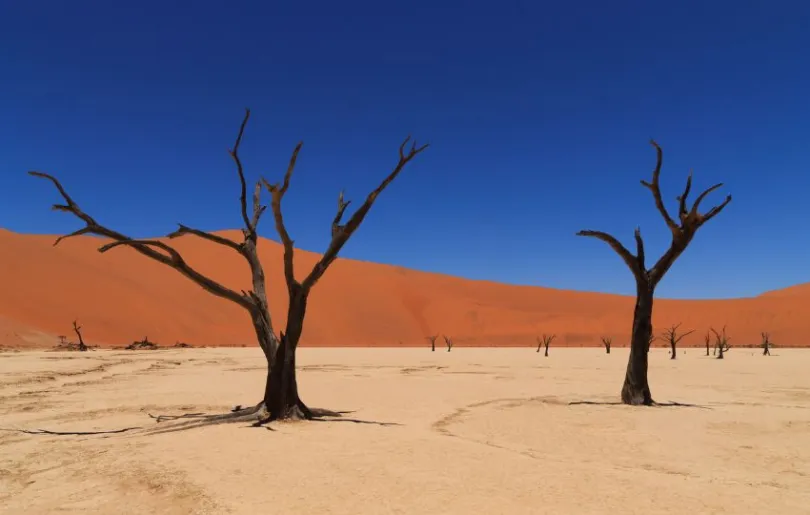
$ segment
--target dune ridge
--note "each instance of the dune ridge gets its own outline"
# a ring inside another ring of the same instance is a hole
[[[410,347],[427,345],[425,337],[436,332],[452,336],[457,346],[534,346],[540,333],[556,333],[555,346],[600,346],[600,336],[612,336],[616,346],[626,346],[634,301],[633,297],[474,281],[435,273],[418,272],[398,267],[339,258],[317,286],[310,301],[302,346]],[[78,318],[84,327],[88,343],[110,346],[124,345],[146,337],[167,346],[179,341],[199,346],[256,346],[247,314],[228,301],[214,297],[169,268],[153,262],[124,247],[100,256],[96,249],[105,240],[90,236],[75,237],[54,248],[55,236],[19,234],[0,229],[0,345],[17,348],[52,346],[59,335],[71,336],[71,321]],[[655,333],[676,322],[696,331],[681,342],[683,346],[701,345],[707,328],[727,325],[732,345],[757,345],[762,331],[768,331],[776,345],[796,347],[810,344],[805,335],[810,334],[810,283],[772,292],[752,298],[723,300],[656,300]],[[232,288],[243,289],[249,286],[249,271],[242,258],[229,249],[189,236],[171,241],[194,267]],[[286,311],[280,245],[262,237],[259,246],[268,281],[269,299],[274,320],[280,324]],[[295,254],[299,274],[313,265],[318,255],[301,249]],[[218,231],[220,235],[238,239],[239,231]]]

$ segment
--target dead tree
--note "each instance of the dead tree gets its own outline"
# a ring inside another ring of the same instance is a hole
[[[83,338],[81,332],[81,326],[78,327],[76,319],[73,322],[73,327],[74,331],[77,335],[79,341],[77,346],[78,350],[83,352],[88,350],[88,346],[84,343]]]
[[[240,195],[241,217],[244,224],[242,242],[183,225],[167,236],[173,238],[191,235],[231,249],[245,259],[251,272],[252,289],[241,292],[225,286],[191,267],[180,253],[167,243],[157,240],[137,240],[99,224],[94,218],[84,212],[68,194],[57,179],[50,174],[34,171],[29,174],[52,181],[66,204],[56,204],[53,209],[70,213],[82,220],[86,226],[58,239],[55,244],[67,237],[89,234],[105,237],[114,240],[100,247],[99,251],[103,253],[119,246],[127,246],[149,258],[172,268],[215,296],[228,300],[244,308],[250,316],[258,342],[267,361],[267,377],[262,401],[245,413],[265,412],[259,423],[280,419],[310,419],[323,412],[313,413],[299,397],[295,371],[295,352],[301,336],[309,293],[337,257],[338,253],[361,224],[379,195],[399,174],[410,161],[429,146],[407,146],[411,137],[406,138],[399,148],[399,160],[393,169],[346,222],[341,223],[349,202],[344,200],[342,192],[338,197],[337,212],[332,222],[331,239],[328,247],[310,273],[300,283],[295,277],[293,267],[294,246],[283,220],[281,202],[288,188],[302,142],[295,147],[282,183],[273,185],[263,179],[256,183],[252,197],[252,208],[248,204],[247,187],[242,163],[238,151],[251,112],[246,110],[233,147],[229,152],[237,170],[241,191]],[[266,208],[260,201],[262,183],[271,192],[271,208],[284,250],[284,273],[290,301],[285,328],[277,337],[273,329],[266,293],[265,276],[257,251],[257,226]]]
[[[704,338],[706,350],[706,356],[710,355],[711,332],[707,332]]]
[[[434,335],[426,337],[426,338],[430,343],[432,352],[435,352],[435,344],[437,337],[438,339],[438,334],[436,335]]]
[[[772,344],[770,340],[769,333],[765,332],[761,332],[762,339],[762,343],[761,345],[763,349],[763,355],[770,356],[770,348]]]
[[[540,352],[541,347],[545,348],[544,356],[548,358],[548,352],[550,344],[556,337],[556,335],[548,335],[543,334],[542,337],[537,338],[538,343],[537,352]]]
[[[676,260],[686,249],[700,227],[721,212],[731,200],[730,195],[720,204],[704,214],[699,213],[699,206],[706,196],[722,186],[722,183],[712,186],[699,195],[691,207],[687,209],[687,198],[691,190],[692,176],[690,171],[683,193],[678,198],[678,222],[670,215],[664,203],[659,182],[663,153],[661,147],[654,141],[650,141],[657,154],[657,161],[652,177],[652,183],[642,180],[641,184],[651,191],[657,209],[666,223],[672,235],[669,249],[648,270],[640,228],[635,229],[636,255],[632,254],[623,244],[613,236],[605,232],[589,230],[579,231],[577,235],[597,238],[608,244],[620,256],[632,273],[636,282],[637,297],[633,318],[630,356],[621,395],[623,403],[633,405],[654,405],[648,381],[648,355],[652,325],[653,303],[655,289]]]
[[[675,325],[664,331],[662,336],[666,338],[670,346],[671,350],[671,359],[676,359],[676,348],[678,343],[686,336],[694,332],[694,329],[680,335],[677,334],[677,330],[681,324],[680,323]]]
[[[612,337],[602,337],[601,340],[606,351],[606,354],[610,354],[611,350],[612,342]]]
[[[63,347],[67,346],[68,343],[65,335],[60,335],[58,336],[59,340],[59,342],[57,346],[58,347]]]
[[[446,344],[447,352],[450,352],[453,346],[453,342],[451,338],[445,335],[446,336],[443,336],[444,339]]]
[[[719,332],[712,327],[711,330],[715,336],[715,347],[717,351],[717,359],[724,359],[725,352],[729,351],[731,347],[728,342],[730,338],[726,333],[726,326],[723,326],[722,330]]]
[[[125,350],[155,350],[159,349],[159,345],[157,343],[149,341],[146,335],[142,340],[138,341],[134,341],[130,344],[125,347]]]

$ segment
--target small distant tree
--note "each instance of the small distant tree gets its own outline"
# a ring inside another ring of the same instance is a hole
[[[710,355],[711,332],[707,332],[704,338],[706,350],[706,356]]]
[[[138,341],[134,341],[129,345],[124,348],[127,350],[156,350],[160,347],[157,343],[149,341],[146,335],[142,340]]]
[[[770,348],[772,344],[770,340],[769,333],[765,332],[761,332],[762,339],[762,343],[761,345],[763,349],[763,355],[769,356],[770,354]]]
[[[674,325],[668,329],[663,333],[663,337],[667,339],[671,349],[671,359],[676,359],[676,348],[678,343],[686,336],[694,332],[694,329],[680,335],[677,334],[677,331],[681,323]]]
[[[443,337],[445,341],[447,350],[447,352],[450,352],[453,346],[453,342],[451,338],[445,335]]]
[[[435,353],[435,344],[437,337],[438,339],[438,334],[436,335],[427,336],[426,338],[429,342],[431,347],[431,351]]]
[[[650,141],[657,154],[657,160],[651,183],[642,179],[641,184],[651,191],[657,209],[671,232],[671,245],[652,266],[648,268],[643,241],[639,227],[635,231],[636,254],[632,253],[615,237],[605,232],[589,230],[578,231],[577,235],[599,239],[609,245],[622,259],[634,276],[636,287],[636,300],[633,318],[629,359],[621,394],[622,403],[633,405],[650,405],[654,404],[648,381],[648,355],[652,325],[654,292],[661,280],[692,241],[700,227],[721,212],[731,201],[730,195],[720,204],[705,213],[699,212],[700,205],[707,195],[721,187],[722,183],[710,187],[698,196],[691,207],[687,206],[687,198],[692,188],[692,174],[688,177],[684,191],[677,199],[679,203],[677,216],[673,219],[664,203],[659,181],[664,151],[655,141]]]
[[[78,350],[84,352],[88,350],[88,346],[84,343],[83,338],[81,332],[81,326],[78,327],[76,319],[73,322],[73,327],[74,331],[77,335],[79,341],[77,346]]]
[[[68,345],[68,343],[65,335],[60,335],[59,337],[58,335],[59,341],[58,346],[60,347],[64,347]]]
[[[612,342],[612,337],[602,337],[601,340],[606,351],[606,354],[610,354],[611,350]]]
[[[717,359],[724,359],[724,354],[729,351],[731,347],[728,342],[730,338],[726,333],[726,326],[723,326],[722,330],[719,332],[713,328],[711,330],[715,336],[715,346],[717,350]]]
[[[542,336],[537,338],[538,343],[537,352],[540,352],[541,347],[545,347],[545,351],[544,356],[548,358],[548,351],[550,343],[557,337],[553,334],[548,336],[544,334]]]

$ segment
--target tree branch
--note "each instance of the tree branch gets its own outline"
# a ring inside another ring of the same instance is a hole
[[[347,207],[351,204],[351,201],[344,201],[344,192],[340,191],[338,198],[338,206],[336,214],[333,220],[332,225],[331,234],[333,239],[336,238],[339,233],[344,230],[344,226],[340,223]]]
[[[223,237],[204,231],[188,227],[182,224],[178,224],[178,229],[166,236],[171,239],[180,237],[186,234],[191,234],[212,242],[229,247],[241,253],[242,251],[242,246],[238,243],[228,238]]]
[[[652,182],[641,180],[641,184],[649,189],[653,195],[655,203],[657,209],[664,219],[667,225],[673,233],[679,230],[679,227],[669,214],[663,201],[659,180],[662,165],[663,153],[661,148],[652,138],[649,143],[656,149],[657,159],[656,166],[653,172]]]
[[[296,146],[291,156],[282,184],[270,184],[265,178],[260,179],[264,185],[271,194],[271,209],[274,216],[276,229],[278,233],[284,248],[284,265],[285,279],[289,288],[292,288],[297,282],[294,275],[294,266],[293,262],[294,254],[294,242],[291,238],[287,230],[285,225],[281,206],[282,200],[289,187],[291,177],[294,171],[298,155],[304,142],[299,142]]]
[[[309,291],[323,275],[327,269],[336,258],[339,252],[352,235],[358,228],[371,208],[379,194],[397,177],[405,166],[419,154],[429,147],[429,143],[418,147],[414,140],[409,150],[405,152],[406,146],[411,139],[409,135],[399,147],[399,158],[398,162],[392,171],[367,197],[365,201],[352,215],[345,225],[340,227],[339,223],[350,201],[344,202],[342,193],[339,197],[338,212],[333,222],[331,242],[319,261],[313,268],[302,284],[304,291]],[[335,230],[335,222],[338,223],[338,230]]]
[[[583,230],[576,233],[577,236],[593,237],[607,243],[624,261],[636,277],[644,272],[642,265],[641,267],[637,256],[633,256],[615,237],[605,232],[589,230]]]
[[[255,235],[256,228],[248,216],[247,205],[247,200],[246,183],[243,166],[238,155],[238,151],[244,132],[245,128],[250,116],[250,110],[246,108],[244,117],[239,129],[235,144],[229,153],[236,165],[241,187],[240,199],[241,213],[246,229],[251,235]]]
[[[173,268],[206,290],[215,295],[232,301],[249,309],[252,307],[252,301],[248,298],[203,275],[188,265],[176,250],[163,242],[152,240],[135,240],[123,234],[100,225],[90,216],[82,211],[76,202],[70,197],[56,178],[49,174],[31,170],[30,175],[51,181],[65,201],[67,205],[54,205],[54,209],[70,213],[87,223],[85,227],[57,239],[54,245],[66,238],[82,234],[93,234],[115,240],[98,248],[101,253],[105,252],[117,246],[126,245],[143,255]],[[161,249],[166,253],[156,251],[155,247]]]

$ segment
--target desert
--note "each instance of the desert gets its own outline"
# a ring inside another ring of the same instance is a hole
[[[662,348],[651,351],[651,378],[656,399],[696,405],[640,408],[618,404],[617,389],[627,361],[627,349],[551,348],[549,359],[531,349],[456,348],[451,353],[416,349],[303,348],[298,352],[301,395],[313,406],[353,412],[343,416],[358,421],[275,423],[270,431],[243,423],[208,423],[192,418],[156,421],[151,416],[228,412],[234,403],[252,403],[264,384],[265,366],[257,348],[193,349],[132,352],[107,350],[87,353],[25,352],[1,354],[0,504],[4,513],[260,513],[527,513],[806,513],[810,502],[810,407],[809,352],[801,349],[775,349],[770,359],[754,349],[732,349],[722,362],[692,347],[673,361]],[[108,431],[138,427],[125,433],[82,436],[27,435],[7,430],[14,427],[58,431]]]

